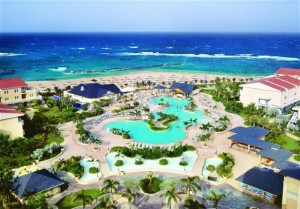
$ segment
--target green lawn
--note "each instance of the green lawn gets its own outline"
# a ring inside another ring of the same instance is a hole
[[[291,150],[300,149],[300,145],[299,141],[297,141],[288,136],[284,135],[283,134],[280,138],[284,139],[286,142],[283,147],[283,148],[287,150]]]
[[[72,198],[71,195],[73,194],[70,194],[59,201],[56,205],[59,209],[69,209],[79,206],[83,205],[82,204],[82,200],[77,200],[72,202]],[[106,192],[102,192],[98,189],[96,188],[94,189],[89,189],[84,191],[85,195],[90,195],[95,199],[100,196],[106,194]],[[81,189],[80,191],[76,192],[77,193],[81,193]]]
[[[54,135],[56,134],[51,133],[49,134],[48,134],[47,138],[48,136],[48,138],[45,143],[44,146],[45,146],[54,142],[58,143],[56,144],[61,144],[63,142],[63,138],[61,138]]]
[[[294,135],[300,138],[300,132],[295,132]]]

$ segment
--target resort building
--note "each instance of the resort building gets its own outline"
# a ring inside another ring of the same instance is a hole
[[[12,78],[10,79],[4,79],[0,80],[0,102],[6,104],[11,104],[13,105],[22,103],[20,104],[30,103],[30,101],[35,100],[42,100],[42,96],[38,95],[37,90],[30,87],[23,80],[19,78]]]
[[[274,76],[267,77],[265,78],[241,85],[240,100],[245,107],[253,102],[256,106],[266,106],[270,107],[277,108],[282,112],[284,112],[286,108],[289,108],[293,105],[300,103],[300,69],[295,69],[281,68],[275,72]]]
[[[257,195],[271,202],[273,202],[278,195],[282,193],[283,194],[282,201],[282,208],[287,209],[291,208],[300,209],[300,165],[289,161],[293,154],[292,152],[282,149],[279,145],[262,140],[263,138],[268,132],[268,130],[258,127],[236,127],[230,130],[230,131],[235,134],[229,137],[231,147],[235,145],[240,148],[249,152],[254,151],[259,157],[259,167],[254,167],[236,179],[240,184],[240,189],[247,193]]]
[[[91,83],[89,84],[81,84],[68,91],[64,91],[64,96],[70,96],[72,99],[77,100],[83,103],[90,103],[94,101],[98,101],[100,99],[111,99],[115,102],[122,93],[120,89],[114,84],[107,84],[103,85],[96,83]]]
[[[13,183],[15,188],[15,196],[22,201],[23,200],[27,197],[34,194],[39,192],[46,191],[53,195],[62,191],[62,186],[66,183],[47,170],[45,169],[44,169],[36,171],[15,178]]]
[[[286,161],[279,161],[272,164],[276,168],[275,171],[284,176],[283,188],[282,205],[282,209],[287,209],[291,208],[300,209],[300,165],[298,164]]]
[[[230,142],[230,147],[237,147],[238,149],[247,150],[245,151],[250,152],[252,151],[256,153],[263,149],[264,148],[268,148],[272,146],[277,146],[274,144],[263,140],[263,137],[269,133],[269,131],[263,128],[257,126],[253,127],[244,127],[238,126],[228,131],[232,132],[232,135],[228,138]]]
[[[268,170],[257,167],[254,167],[249,170],[234,180],[240,182],[240,186],[242,191],[249,194],[259,196],[271,202],[275,202],[274,201],[278,195],[282,194],[283,188],[283,183],[284,177],[280,174],[268,171]]]
[[[24,132],[23,129],[23,121],[21,118],[24,114],[21,112],[7,105],[5,105],[0,103],[0,133],[7,135],[9,135],[11,139],[14,139],[19,137],[23,137]]]
[[[196,86],[192,84],[181,83],[175,82],[170,86],[170,90],[172,90],[176,92],[178,94],[185,95],[183,96],[188,97],[193,90],[194,90]]]

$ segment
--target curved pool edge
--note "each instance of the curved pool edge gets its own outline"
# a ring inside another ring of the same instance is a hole
[[[113,163],[109,163],[108,159],[108,155],[118,154],[116,153],[118,152],[113,152],[105,154],[105,159],[108,166],[110,172],[114,173],[123,171],[124,172],[129,172],[150,171],[158,171],[158,172],[163,170],[165,172],[178,173],[180,174],[193,172],[195,168],[196,163],[199,157],[196,151],[185,151],[181,156],[172,158],[170,157],[164,157],[154,160],[144,160],[144,162],[142,165],[134,165],[135,159],[136,158],[132,158],[124,156],[123,158],[120,158],[120,160],[131,161],[133,162],[131,167],[131,164],[127,165],[127,167],[123,167],[124,165],[119,167],[115,166],[114,165]],[[167,165],[159,165],[159,160],[162,159],[167,159],[169,163],[172,159],[174,161],[180,162],[181,157],[185,155],[183,154],[188,154],[193,156],[194,158],[192,163],[193,164],[188,166],[191,169],[187,169],[187,166],[181,166],[178,164],[172,166],[175,166],[177,168],[183,168],[179,170],[175,169],[169,169],[169,167],[173,164],[168,163]],[[155,165],[160,167],[146,167],[147,162],[151,165]],[[129,167],[129,169],[126,168]]]

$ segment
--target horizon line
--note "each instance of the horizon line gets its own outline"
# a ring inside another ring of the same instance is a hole
[[[148,34],[293,34],[297,35],[300,34],[300,30],[299,32],[243,32],[231,31],[233,32],[227,31],[222,32],[218,31],[208,31],[204,32],[198,31],[49,31],[45,32],[39,31],[13,31],[1,32],[0,30],[0,35],[3,34],[119,34]]]

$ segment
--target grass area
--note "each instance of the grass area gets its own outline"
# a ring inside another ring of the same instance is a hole
[[[52,133],[51,133],[47,136],[48,138],[45,143],[44,146],[45,146],[54,142],[58,144],[60,144],[64,141],[63,138],[59,137]]]
[[[71,194],[58,201],[59,202],[55,205],[60,209],[70,209],[75,207],[83,205],[82,204],[82,200],[80,200],[72,201],[72,194]],[[93,189],[84,190],[85,195],[89,195],[93,197],[93,199],[97,199],[96,198],[105,194],[107,193],[105,192],[101,191],[97,188]],[[77,194],[82,192],[80,191],[79,191],[75,193]]]
[[[300,132],[295,132],[294,135],[300,138]]]
[[[286,135],[283,135],[279,137],[281,139],[279,140],[284,140],[286,142],[283,146],[283,148],[290,151],[298,149],[300,149],[300,145],[299,141],[297,141]]]

